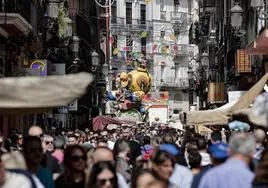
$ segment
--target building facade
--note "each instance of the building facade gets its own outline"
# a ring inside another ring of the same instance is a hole
[[[180,111],[189,111],[189,98],[192,98],[192,106],[196,102],[195,89],[189,97],[190,90],[188,73],[189,64],[198,52],[198,48],[194,45],[189,45],[189,30],[192,20],[198,18],[198,12],[193,11],[198,9],[198,3],[195,1],[189,1],[185,0],[179,2],[175,0],[145,1],[127,1],[115,1],[112,7],[111,32],[111,37],[112,47],[111,51],[112,57],[112,69],[116,72],[124,71],[133,69],[131,62],[135,53],[140,53],[144,54],[149,62],[149,68],[150,72],[153,76],[153,85],[151,90],[154,92],[161,91],[168,91],[169,95],[170,107],[169,114],[179,114]]]
[[[250,46],[265,27],[267,22],[267,18],[264,13],[267,11],[264,1],[244,0],[239,1],[231,0],[203,0],[199,2],[199,14],[200,18],[198,22],[194,23],[190,34],[192,43],[199,45],[200,57],[203,54],[207,54],[209,58],[208,64],[202,63],[201,64],[205,65],[203,71],[207,73],[203,78],[199,87],[200,107],[202,109],[216,108],[227,102],[231,102],[228,95],[229,95],[231,91],[247,91],[265,72],[265,56],[252,53],[248,53]],[[261,4],[256,5],[257,1]]]

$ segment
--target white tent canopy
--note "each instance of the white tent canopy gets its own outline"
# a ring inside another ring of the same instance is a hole
[[[93,75],[86,73],[80,73],[76,74],[72,74],[63,76],[33,77],[16,77],[0,78],[0,113],[5,114],[27,112],[34,112],[60,106],[66,106],[74,100],[80,97],[85,94],[89,85],[93,80]]]

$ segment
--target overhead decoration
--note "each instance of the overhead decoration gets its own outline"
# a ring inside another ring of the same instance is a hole
[[[178,40],[177,39],[175,35],[170,35],[169,38],[174,41]]]
[[[117,55],[119,51],[118,48],[115,48],[113,51],[113,55]]]
[[[143,31],[141,35],[141,38],[146,38],[148,34],[148,32],[147,31]]]

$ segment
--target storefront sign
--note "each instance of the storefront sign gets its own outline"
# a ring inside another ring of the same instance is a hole
[[[47,61],[45,60],[38,59],[30,61],[30,67],[29,67],[31,71],[34,76],[47,76]]]

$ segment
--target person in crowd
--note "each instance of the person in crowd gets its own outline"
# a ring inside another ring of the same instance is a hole
[[[42,143],[44,155],[43,159],[41,164],[45,167],[46,167],[51,171],[53,175],[53,179],[55,180],[60,175],[61,171],[60,165],[59,165],[57,160],[53,155],[52,157],[52,153],[54,149],[54,138],[52,136],[48,135],[43,135],[42,139]]]
[[[111,162],[103,161],[102,162],[98,162],[94,164],[90,173],[88,182],[87,187],[90,188],[118,188],[118,181],[115,167]]]
[[[64,152],[64,159],[63,164],[64,162],[64,170],[63,174],[60,175],[55,182],[56,186],[56,188],[76,188],[85,187],[86,177],[85,170],[87,166],[87,154],[83,147],[78,145],[72,145],[68,147],[67,147],[65,151]]]
[[[175,162],[174,169],[172,174],[169,180],[171,183],[173,185],[177,187],[183,187],[187,188],[191,186],[193,176],[191,170],[187,167],[183,165],[182,164],[182,157],[184,160],[184,157],[182,153],[179,149],[176,144],[172,143],[174,144],[161,144],[159,147],[160,149],[168,152],[173,156],[174,156]]]
[[[169,180],[173,172],[175,164],[175,159],[176,151],[173,151],[172,145],[168,146],[166,145],[160,145],[159,149],[154,152],[151,159],[152,163],[152,167],[153,171],[157,176],[158,178],[156,179],[159,179],[165,182],[170,185],[171,185],[171,182]]]
[[[211,143],[214,144],[218,142],[221,142],[222,140],[222,133],[219,131],[213,131],[211,134]]]
[[[30,127],[28,131],[28,135],[31,136],[35,136],[41,138],[43,137],[43,132],[42,128],[36,125],[34,125]]]
[[[141,149],[142,155],[144,160],[149,160],[151,156],[153,151],[153,147],[151,145],[151,140],[150,136],[144,136],[143,139],[143,143]]]
[[[132,180],[131,188],[147,188],[153,185],[155,185],[152,187],[158,187],[156,186],[157,184],[155,183],[160,183],[161,187],[160,185],[161,188],[166,188],[168,187],[167,183],[164,182],[158,179],[157,178],[153,171],[150,169],[139,169],[133,177]]]
[[[223,164],[211,169],[207,172],[205,174],[202,178],[200,183],[199,188],[215,188],[236,187],[251,188],[251,184],[254,177],[254,173],[249,169],[249,165],[252,159],[252,155],[254,154],[255,148],[255,141],[253,136],[246,133],[236,133],[230,138],[230,142],[229,144],[231,157]]]
[[[260,158],[260,162],[257,167],[255,171],[256,173],[256,175],[252,183],[252,188],[267,188],[268,186],[268,170],[267,172],[268,166],[268,152],[267,150],[263,152],[262,153],[262,157]]]
[[[78,137],[76,135],[72,134],[73,135],[69,135],[68,138],[68,145],[77,145],[79,142]]]
[[[212,163],[212,166],[208,166],[204,168],[201,168],[200,172],[199,173],[194,175],[191,188],[198,188],[201,180],[205,173],[211,169],[213,167],[214,167],[218,166],[222,164],[228,159],[229,155],[229,146],[226,144],[222,142],[215,142],[217,143],[213,144],[209,147],[209,151]]]
[[[262,153],[264,150],[265,149],[263,145],[264,140],[266,136],[266,134],[264,130],[262,129],[256,128],[258,129],[255,129],[253,133],[256,143],[256,151],[253,157],[253,163],[255,167],[257,166],[259,162],[262,155]]]
[[[37,176],[43,185],[47,188],[54,188],[54,186],[53,177],[51,172],[48,168],[44,167],[41,165],[43,154],[43,150],[41,142],[41,139],[35,136],[29,136],[24,138],[23,147],[23,152],[27,167],[28,170]]]
[[[129,182],[130,182],[131,174],[131,169],[129,164],[129,160],[128,156],[130,152],[130,148],[128,142],[125,140],[117,140],[114,147],[113,153],[116,159],[116,169],[118,173],[122,174],[126,181]]]
[[[52,154],[53,157],[55,157],[60,165],[62,164],[64,157],[64,155],[65,143],[62,137],[56,137],[54,143],[55,150],[54,151]]]
[[[207,166],[211,165],[211,161],[209,153],[207,151],[207,146],[206,139],[202,136],[198,136],[196,140],[197,146],[197,148],[201,156],[201,165],[203,168]],[[212,140],[214,140],[211,142],[215,143],[217,142],[216,139],[218,139],[215,135],[215,139],[213,136]],[[218,132],[214,132],[214,134],[218,136],[221,135],[221,134],[218,135]]]
[[[99,136],[96,140],[96,147],[108,147],[107,141],[106,138],[105,138],[101,136]]]
[[[90,172],[92,168],[92,167],[95,163],[103,161],[110,162],[114,164],[115,164],[115,159],[113,153],[114,152],[107,147],[99,147],[94,150],[92,154],[92,164],[90,168]],[[118,180],[119,188],[127,188],[129,187],[126,181],[123,176],[119,173],[117,171],[117,178]]]
[[[193,175],[195,175],[199,173],[201,169],[201,158],[202,160],[200,153],[199,154],[198,150],[194,149],[189,149],[188,152],[188,157],[189,165]]]
[[[44,142],[44,144],[46,152],[51,153],[54,151],[54,138],[53,137],[49,135],[45,135],[43,140]]]
[[[1,153],[0,155],[0,187],[3,188],[11,188],[15,187],[26,188],[44,188],[44,187],[40,181],[35,175],[28,171],[23,168],[19,168],[17,167],[25,166],[25,164],[20,164],[25,162],[17,159],[18,155],[21,155],[20,153],[14,153],[16,152],[12,153],[16,155],[16,159],[14,159],[14,156],[8,159],[8,163],[13,163],[11,164],[7,164],[5,160],[3,162],[2,157]],[[17,165],[16,168],[10,169],[10,165],[14,166],[14,162]],[[8,155],[10,156],[7,152],[3,155]]]

